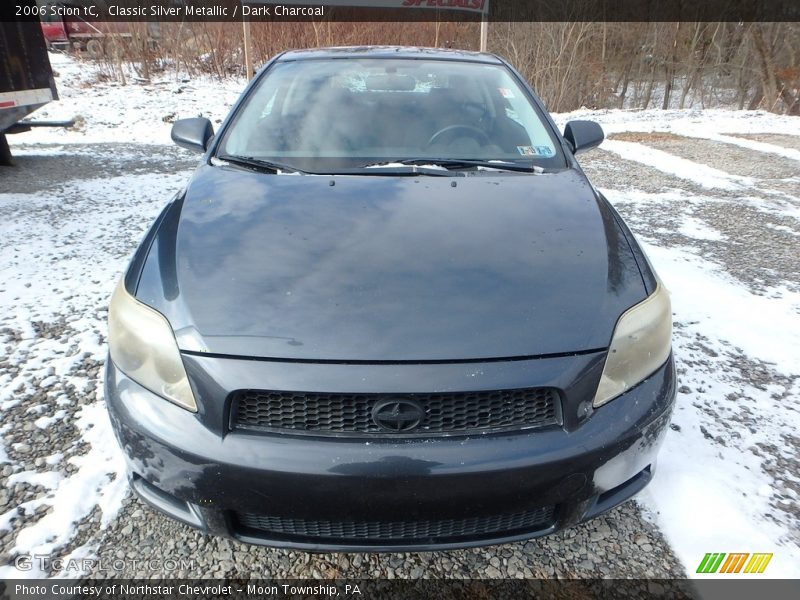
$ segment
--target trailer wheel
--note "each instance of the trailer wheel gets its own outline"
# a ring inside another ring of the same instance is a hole
[[[97,59],[98,58],[102,58],[104,53],[102,44],[100,40],[94,39],[90,39],[86,44],[86,50],[90,57]]]
[[[121,42],[113,37],[109,37],[105,42],[104,47],[105,56],[110,58],[117,59],[121,57],[123,53],[123,47]]]
[[[0,166],[10,166],[12,163],[11,151],[8,143],[7,138],[5,133],[0,133]]]

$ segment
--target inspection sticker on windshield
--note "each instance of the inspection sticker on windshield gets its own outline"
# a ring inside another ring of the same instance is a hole
[[[506,98],[510,99],[515,97],[511,89],[499,87],[498,90],[503,97]]]
[[[551,148],[547,146],[517,146],[518,151],[521,155],[528,156],[534,156],[551,157],[555,155],[555,151]]]

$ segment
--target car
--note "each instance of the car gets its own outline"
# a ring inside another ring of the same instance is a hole
[[[131,487],[144,501],[173,518],[211,533],[245,542],[312,551],[415,551],[497,544],[545,535],[602,514],[640,492],[654,476],[658,450],[668,427],[676,392],[669,295],[630,230],[608,200],[589,182],[574,156],[603,142],[602,128],[591,121],[571,121],[561,135],[540,99],[508,62],[489,53],[402,47],[361,47],[288,51],[269,61],[248,85],[215,135],[210,121],[200,117],[174,122],[171,136],[177,144],[202,153],[201,164],[152,225],[131,260],[110,301],[105,397],[113,427],[129,466]]]

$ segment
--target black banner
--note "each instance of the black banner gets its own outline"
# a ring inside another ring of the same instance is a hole
[[[698,598],[728,600],[750,600],[761,597],[772,600],[797,599],[800,595],[800,581],[758,579],[731,579],[701,580],[518,580],[432,579],[410,580],[279,580],[203,579],[193,580],[145,579],[141,580],[119,579],[52,579],[0,581],[0,598],[11,600],[55,600],[59,599],[94,600],[246,600],[316,598],[338,598],[344,600],[510,600],[534,598],[544,600],[565,598],[585,600],[666,598],[677,600]]]
[[[229,22],[246,20],[258,22],[283,21],[479,21],[488,0],[349,0],[308,0],[308,4],[292,0],[286,2],[250,0],[43,0],[37,5],[27,0],[3,0],[0,4],[0,20],[83,20],[89,22],[193,22],[206,21]],[[795,22],[800,21],[800,2],[793,0],[492,0],[488,5],[488,20],[498,22],[560,22],[569,21],[592,22]]]

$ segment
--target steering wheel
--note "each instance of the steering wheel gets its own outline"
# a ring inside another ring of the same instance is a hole
[[[458,131],[468,135],[483,145],[488,145],[490,141],[488,136],[485,132],[478,128],[470,125],[456,124],[442,128],[432,135],[425,147],[429,147],[440,141],[442,137]]]

